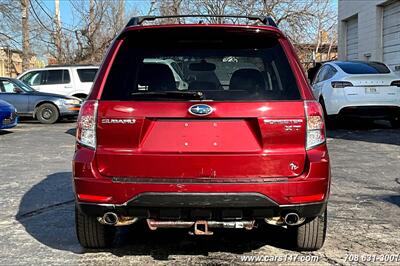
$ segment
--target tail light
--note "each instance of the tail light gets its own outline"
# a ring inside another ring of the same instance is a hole
[[[306,138],[306,149],[308,150],[313,148],[325,142],[326,138],[325,133],[325,127],[323,115],[323,110],[321,106],[318,102],[314,101],[305,101],[304,103],[306,118],[306,127],[307,131]]]
[[[95,149],[96,145],[96,129],[97,105],[97,101],[88,100],[90,101],[85,101],[80,110],[78,118],[76,136],[76,141],[80,144],[91,149]]]
[[[400,80],[396,80],[392,82],[391,81],[391,86],[395,86],[400,87]]]
[[[354,85],[350,82],[344,81],[334,81],[332,82],[331,83],[332,87],[335,88],[340,88],[351,87]]]

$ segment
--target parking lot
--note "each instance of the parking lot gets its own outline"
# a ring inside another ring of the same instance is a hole
[[[186,230],[164,230],[150,231],[145,227],[137,233],[132,233],[126,230],[120,232],[115,248],[101,251],[83,250],[79,245],[75,235],[73,194],[71,183],[71,161],[74,149],[74,122],[64,122],[53,125],[44,125],[31,121],[24,121],[12,130],[0,131],[0,173],[1,177],[0,190],[1,194],[0,201],[1,210],[0,219],[0,265],[27,264],[109,264],[186,264],[221,265],[243,264],[243,255],[265,256],[278,255],[297,255],[301,253],[289,250],[285,243],[285,232],[272,227],[262,226],[252,231],[216,230],[213,237],[189,236]],[[332,182],[330,202],[328,209],[328,228],[327,239],[323,248],[319,252],[305,253],[318,256],[319,264],[348,264],[358,256],[360,263],[362,255],[397,255],[400,251],[400,166],[400,130],[391,129],[387,123],[366,123],[358,121],[349,121],[328,131],[328,142],[332,164]],[[392,261],[390,265],[399,264]]]

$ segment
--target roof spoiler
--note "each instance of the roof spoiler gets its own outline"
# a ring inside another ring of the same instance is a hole
[[[219,18],[227,18],[246,19],[254,21],[258,21],[268,26],[277,27],[276,23],[275,22],[270,16],[257,16],[251,15],[247,16],[243,15],[169,15],[167,16],[144,16],[132,17],[127,24],[126,27],[134,26],[138,26],[142,24],[143,22],[148,21],[154,21],[158,19],[175,18],[206,18],[210,17]],[[203,21],[199,21],[200,24]]]

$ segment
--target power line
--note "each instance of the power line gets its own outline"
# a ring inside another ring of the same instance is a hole
[[[45,14],[52,20],[54,19],[46,10],[39,2],[38,0],[34,0],[36,3]],[[73,33],[76,31],[63,27],[60,28],[62,29]],[[31,4],[32,9],[34,10],[33,6]],[[53,30],[52,30],[53,32],[55,31]],[[71,24],[70,26],[72,26]]]
[[[50,29],[45,25],[44,24],[41,20],[33,7],[31,0],[29,0],[31,13],[34,17],[37,22],[45,29],[50,32],[52,33],[55,31],[52,29]]]

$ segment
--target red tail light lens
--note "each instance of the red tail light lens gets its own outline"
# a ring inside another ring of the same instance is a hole
[[[332,82],[331,83],[332,87],[335,88],[340,88],[351,87],[354,85],[350,82],[344,81],[334,81]]]
[[[80,144],[91,149],[95,149],[96,145],[96,129],[97,105],[97,101],[90,100],[85,102],[82,106],[78,118],[76,136],[76,141]]]
[[[307,122],[306,127],[307,127],[306,142],[306,149],[308,150],[313,148],[325,142],[326,138],[325,133],[325,127],[323,115],[323,110],[319,103],[315,101],[304,101],[306,117]]]
[[[396,80],[392,82],[391,85],[391,86],[395,86],[400,87],[400,80]]]

